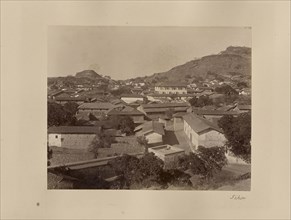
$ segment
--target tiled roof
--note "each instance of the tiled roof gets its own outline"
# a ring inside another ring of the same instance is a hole
[[[157,87],[186,87],[187,85],[188,84],[177,82],[167,82],[169,83],[164,83],[160,85],[157,85]]]
[[[173,109],[175,113],[176,112],[184,111],[186,112],[189,107],[178,107],[174,108],[154,108],[144,109],[144,112],[147,113],[152,113],[165,112],[170,109]]]
[[[236,105],[229,105],[227,106],[222,106],[216,109],[216,110],[223,111],[228,111],[236,107],[234,106]]]
[[[100,127],[98,126],[53,126],[48,128],[48,133],[59,134],[95,134],[99,131]]]
[[[85,101],[88,100],[84,97],[56,97],[55,100],[58,101]]]
[[[178,112],[174,114],[173,117],[180,117],[180,118],[187,114],[186,112]]]
[[[122,97],[120,98],[129,98],[127,97],[134,98],[143,98],[144,96],[137,94],[124,94],[120,96]]]
[[[49,91],[48,94],[50,96],[55,96],[63,93],[65,92],[61,90],[55,91],[57,90],[52,90],[54,91]]]
[[[107,114],[110,115],[144,115],[143,113],[135,109],[134,109],[130,111],[119,111],[115,109],[110,110]]]
[[[98,102],[94,103],[84,103],[77,108],[82,109],[102,109],[106,110],[114,108],[114,105],[110,103],[104,102]]]
[[[238,109],[243,110],[251,110],[251,105],[238,105]]]
[[[174,97],[172,96],[177,97],[193,97],[196,95],[192,94],[157,94],[153,93],[155,94],[149,94],[146,96],[157,97]]]
[[[164,108],[179,107],[188,107],[191,105],[189,104],[185,102],[186,103],[165,103],[149,104],[142,104],[143,109],[154,108]]]
[[[159,145],[161,146],[151,147],[149,150],[152,152],[157,152],[164,155],[168,155],[184,152],[186,151],[182,149],[174,146],[168,145]]]
[[[198,115],[237,115],[241,112],[235,111],[229,111],[213,110],[195,110],[194,108],[193,112]]]
[[[210,130],[215,130],[221,133],[222,133],[222,130],[213,123],[209,121],[206,119],[202,118],[197,115],[190,113],[184,116],[183,117],[183,118],[196,133],[199,134],[205,131]]]
[[[126,104],[123,100],[119,99],[113,99],[115,100],[111,100],[110,102],[115,105],[120,104]]]

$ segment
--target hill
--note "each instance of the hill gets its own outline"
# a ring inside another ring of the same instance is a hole
[[[75,77],[80,78],[85,77],[94,79],[98,78],[102,78],[102,76],[98,74],[93,70],[83,70],[85,71],[77,72],[75,76]]]
[[[224,80],[230,78],[237,77],[246,78],[250,78],[251,72],[251,48],[245,47],[236,47],[230,46],[226,50],[214,55],[205,56],[199,59],[193,60],[181,65],[175,67],[166,72],[156,73],[150,76],[145,78],[146,81],[152,83],[160,83],[169,81],[178,82],[185,82],[190,83],[207,79],[211,80],[213,79]]]
[[[78,86],[76,85],[93,86],[104,84],[104,83],[107,84],[114,81],[109,78],[109,77],[97,74],[94,70],[85,70],[75,74],[75,76],[56,77],[48,77],[48,85],[49,87],[53,86],[54,88],[63,87],[68,87],[72,88]]]

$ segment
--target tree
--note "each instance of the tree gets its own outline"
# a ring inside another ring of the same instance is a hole
[[[132,118],[128,116],[123,116],[118,118],[118,129],[122,130],[120,131],[127,134],[125,135],[130,135],[134,133],[134,129],[135,127],[134,122]]]
[[[226,85],[223,85],[219,87],[218,87],[214,90],[218,93],[228,95],[238,95],[238,92],[229,85],[225,84]]]
[[[199,107],[203,107],[208,105],[212,105],[213,103],[213,101],[207,96],[203,95],[198,98],[196,96],[190,99],[189,102],[192,105],[190,106]]]
[[[47,166],[50,166],[51,164],[50,160],[52,157],[53,152],[52,149],[51,150],[47,144],[47,158],[48,162],[47,160]]]
[[[176,169],[171,169],[163,171],[160,175],[160,181],[163,186],[171,185],[178,186],[191,186],[192,184],[190,180],[191,176],[188,174],[187,174],[180,170]]]
[[[52,102],[48,102],[48,126],[52,126],[71,125],[75,125],[76,121],[76,117],[75,116],[76,112],[75,109],[74,104],[70,103],[70,105],[68,102],[66,106],[65,106]]]
[[[248,87],[248,84],[246,82],[242,81],[243,82],[238,82],[237,85],[240,89]]]
[[[173,108],[170,108],[166,110],[165,113],[166,117],[170,118],[168,119],[172,119],[172,118],[175,112]]]
[[[193,174],[202,176],[206,179],[208,179],[212,178],[214,173],[219,172],[222,168],[224,166],[227,164],[227,159],[225,155],[225,148],[223,147],[216,147],[206,148],[202,146],[199,146],[197,151],[194,153],[191,152],[189,155],[185,155],[184,157],[180,157],[179,162],[179,167],[183,170],[190,169]]]
[[[136,170],[134,178],[135,182],[139,183],[143,183],[145,187],[149,187],[152,183],[159,183],[160,179],[160,176],[163,171],[164,162],[160,159],[156,157],[153,153],[148,153],[143,156],[139,161],[138,169]]]
[[[115,171],[117,175],[121,175],[124,181],[120,184],[124,184],[120,188],[124,187],[129,188],[134,184],[141,185],[144,187],[148,187],[155,183],[160,183],[160,177],[163,171],[164,164],[162,160],[156,157],[153,153],[149,153],[140,158],[128,155],[124,155],[116,158],[110,161],[109,164]]]
[[[198,107],[202,107],[204,106],[211,105],[213,104],[212,100],[207,96],[203,95],[199,97],[198,100]]]
[[[78,111],[78,107],[79,105],[75,102],[68,102],[66,103],[65,103],[63,108],[65,112],[65,117],[68,122],[68,125],[75,125],[77,121],[76,116],[76,112]]]
[[[229,150],[236,156],[240,158],[249,163],[251,162],[251,143],[250,145],[251,137],[251,114],[249,113],[242,113],[244,114],[240,114],[236,119],[232,116],[223,116],[218,122],[219,127],[221,127],[227,140],[227,144],[228,150]]]
[[[80,106],[75,102],[68,102],[64,104],[64,110],[72,115],[75,115],[78,110],[78,106]]]
[[[101,129],[96,133],[96,134],[94,138],[90,144],[89,147],[88,151],[93,153],[95,159],[96,157],[97,159],[98,155],[99,148],[107,148],[111,147],[112,141],[113,143],[112,137],[108,135]]]
[[[115,173],[120,176],[121,174],[123,180],[124,181],[120,182],[121,186],[117,188],[125,188],[123,187],[129,188],[132,183],[133,185],[134,177],[135,173],[138,168],[139,164],[139,159],[136,157],[125,154],[125,155],[116,158],[110,161],[109,162],[109,166],[114,169]]]
[[[128,87],[124,86],[116,90],[113,90],[112,89],[111,94],[115,96],[119,96],[123,94],[126,94],[131,93],[131,89]]]
[[[149,145],[148,144],[148,140],[143,136],[138,136],[137,138],[137,142],[142,146],[143,146],[145,150],[144,153],[147,154],[148,153],[148,149]]]

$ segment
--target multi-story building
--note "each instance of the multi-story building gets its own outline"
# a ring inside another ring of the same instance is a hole
[[[186,84],[178,83],[165,83],[167,84],[158,85],[160,86],[155,86],[155,92],[161,94],[187,94],[187,86]]]

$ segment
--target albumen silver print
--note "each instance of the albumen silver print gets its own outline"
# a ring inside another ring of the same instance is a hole
[[[170,27],[138,26],[134,27],[116,26],[49,26],[48,31],[47,116],[47,155],[48,189],[170,190],[251,191],[251,110],[252,67],[251,27]]]

